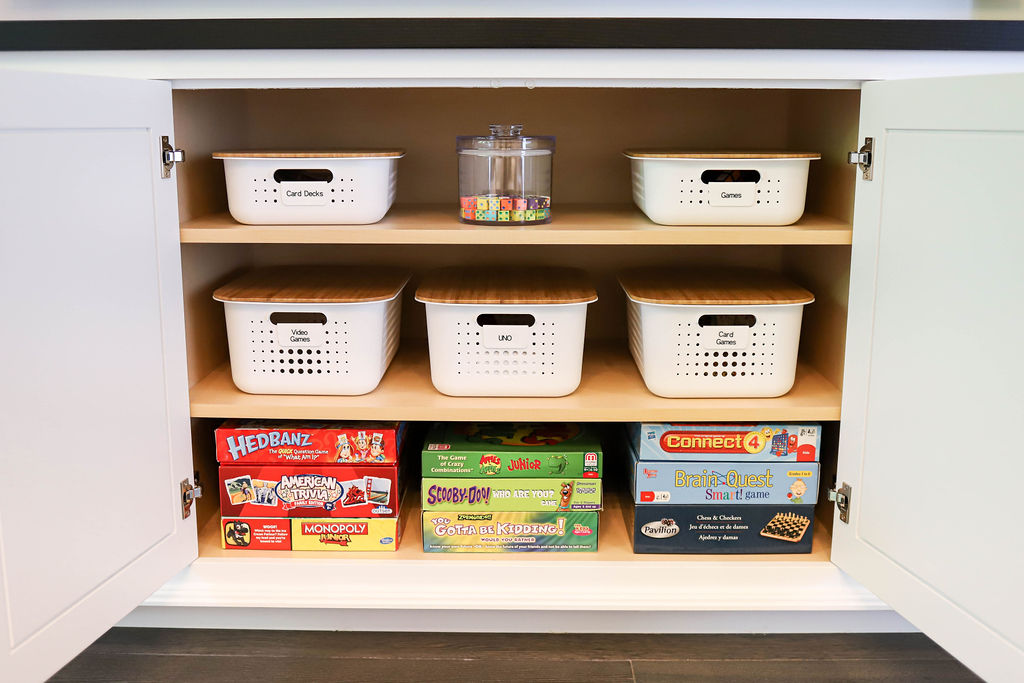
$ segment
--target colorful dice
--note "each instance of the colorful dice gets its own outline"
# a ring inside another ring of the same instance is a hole
[[[463,210],[475,210],[477,205],[477,198],[472,196],[464,196],[460,198],[460,205]]]
[[[512,210],[513,200],[509,197],[501,197],[500,202],[499,211],[508,211]]]
[[[500,222],[508,222],[510,219],[510,210],[499,210],[497,213],[497,220]]]
[[[512,221],[521,222],[525,220],[525,210],[512,210],[510,213],[510,220]]]

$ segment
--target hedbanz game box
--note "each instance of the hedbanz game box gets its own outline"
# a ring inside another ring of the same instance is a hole
[[[820,455],[821,426],[817,424],[786,424],[772,423],[752,424],[632,423],[627,428],[630,447],[637,452],[642,460],[651,460],[743,462],[818,462]]]
[[[423,552],[595,552],[598,547],[598,523],[599,513],[595,511],[558,512],[423,512]]]
[[[223,548],[231,550],[308,550],[331,551],[394,551],[398,548],[400,532],[400,519],[396,517],[381,518],[327,519],[249,518],[225,518],[221,520],[221,540]]]
[[[215,430],[217,460],[222,463],[286,464],[395,464],[398,460],[406,424],[401,422],[303,422],[295,421],[229,420]]]
[[[624,507],[624,515],[635,553],[710,554],[760,554],[811,553],[814,516],[814,505],[783,505],[737,505],[719,506],[697,505],[641,505]]]
[[[601,480],[593,479],[580,480],[566,479],[478,479],[422,478],[422,510],[427,511],[474,511],[478,510],[528,512],[556,512],[580,510],[600,510],[602,506],[602,493]]]
[[[591,426],[573,423],[436,423],[430,430],[422,451],[422,469],[424,477],[471,477],[526,478],[560,477],[571,478],[600,478],[603,458],[600,441]]]
[[[222,464],[219,470],[222,516],[227,517],[288,517],[311,518],[391,517],[398,515],[398,465],[294,465]]]

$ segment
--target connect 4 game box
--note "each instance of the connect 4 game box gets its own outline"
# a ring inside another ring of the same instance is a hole
[[[781,424],[775,423],[747,424],[716,423],[712,424],[674,423],[631,423],[628,429],[630,447],[637,452],[642,460],[707,461],[730,462],[818,462],[820,455],[821,426],[817,424]]]
[[[300,422],[294,421],[232,420],[221,425],[215,432],[217,458],[220,463],[293,464],[395,464],[398,460],[406,425],[401,422]]]

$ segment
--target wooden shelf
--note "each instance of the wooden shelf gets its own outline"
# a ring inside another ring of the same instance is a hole
[[[181,243],[284,243],[307,244],[582,244],[691,245],[852,244],[852,226],[829,216],[806,214],[796,224],[787,226],[661,226],[653,223],[633,206],[607,205],[573,205],[559,206],[552,224],[532,227],[493,227],[466,225],[456,220],[454,207],[447,205],[398,205],[379,222],[371,225],[245,225],[237,222],[227,213],[206,215],[183,223],[180,232]]]
[[[228,418],[331,419],[370,420],[409,420],[596,421],[708,421],[839,420],[842,392],[809,366],[799,364],[794,388],[784,397],[765,399],[665,399],[649,393],[627,349],[616,345],[589,344],[585,352],[582,382],[575,393],[561,398],[500,398],[450,397],[437,392],[431,383],[426,348],[418,343],[405,341],[377,390],[362,396],[259,395],[242,393],[232,382],[229,364],[224,364],[191,388],[191,413],[193,417]]]

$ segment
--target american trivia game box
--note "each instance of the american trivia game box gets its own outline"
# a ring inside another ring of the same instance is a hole
[[[255,464],[233,465],[223,464],[219,469],[222,516],[227,517],[287,517],[310,518],[393,517],[398,515],[398,465],[261,465]]]
[[[221,542],[223,548],[231,550],[309,550],[332,551],[394,551],[398,547],[400,531],[400,521],[398,517],[382,518],[327,519],[247,518],[225,518],[221,520]]]
[[[600,510],[602,506],[602,488],[600,479],[480,479],[426,478],[422,479],[422,510],[427,511],[477,511],[558,512],[582,510]]]
[[[735,462],[769,461],[774,462],[818,462],[820,455],[821,426],[817,424],[781,424],[777,423],[745,424],[718,423],[714,424],[670,423],[631,423],[628,427],[628,437],[631,448],[644,460],[689,460]]]
[[[595,552],[598,547],[598,512],[594,511],[569,512],[423,512],[423,552],[452,552],[456,553],[479,552]]]
[[[811,553],[814,516],[814,505],[783,505],[739,505],[719,506],[697,505],[647,505],[625,506],[626,523],[635,553],[716,554],[760,554]]]
[[[378,464],[397,463],[406,424],[401,422],[302,422],[294,421],[230,420],[218,427],[215,432],[217,459],[222,463],[297,464],[369,463]]]
[[[599,439],[589,425],[572,423],[454,423],[435,423],[428,435],[422,451],[423,477],[467,477],[524,478],[561,477],[600,478],[603,456]]]

